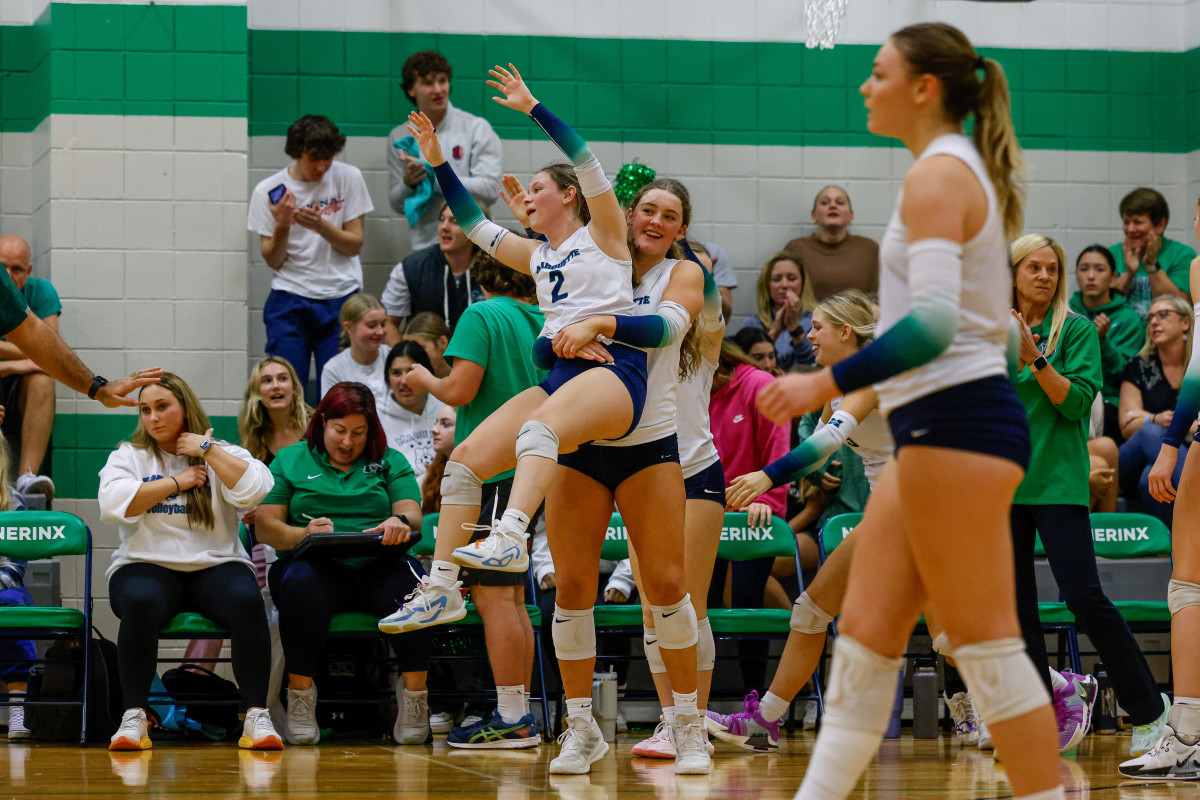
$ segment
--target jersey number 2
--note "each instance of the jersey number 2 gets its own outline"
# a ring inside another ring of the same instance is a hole
[[[551,302],[558,302],[567,298],[569,293],[561,291],[564,280],[562,272],[558,270],[550,270],[549,276],[553,284],[552,287]]]

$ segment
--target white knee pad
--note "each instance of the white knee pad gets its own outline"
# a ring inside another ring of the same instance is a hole
[[[697,671],[710,671],[714,669],[716,656],[715,643],[710,620],[707,616],[702,620],[697,621]]]
[[[579,610],[569,610],[563,609],[555,604],[552,628],[552,637],[557,657],[561,660],[585,660],[596,657],[596,640],[593,609]]]
[[[1042,679],[1026,652],[1023,640],[1017,637],[962,645],[954,649],[953,654],[959,671],[970,693],[980,717],[989,725],[1018,717],[1049,704],[1050,698]]]
[[[669,606],[651,606],[660,648],[675,650],[687,648],[696,644],[698,640],[697,618],[688,593],[681,600]]]
[[[1200,605],[1200,585],[1179,580],[1171,579],[1168,584],[1167,601],[1170,612],[1173,616],[1187,606]]]
[[[792,631],[807,634],[824,634],[829,624],[833,621],[833,617],[819,607],[806,592],[802,592],[799,598],[795,601],[790,619],[790,627]]]
[[[932,643],[932,649],[937,653],[944,656],[949,657],[953,656],[949,641],[947,634],[943,631],[933,638]]]
[[[441,484],[442,504],[476,506],[480,505],[482,496],[482,480],[471,470],[459,462],[451,460],[447,462]]]
[[[645,654],[651,674],[666,674],[666,669],[665,664],[662,659],[661,652],[659,647],[657,634],[655,629],[651,627],[644,627],[643,640]]]
[[[516,456],[518,460],[526,456],[536,456],[556,461],[558,456],[559,439],[552,429],[540,421],[530,420],[523,424],[516,441]]]
[[[903,658],[888,658],[870,649],[844,633],[837,637],[834,644],[831,672],[826,697],[826,710],[827,720],[840,728],[881,737],[886,730],[891,717],[899,672],[903,666]]]

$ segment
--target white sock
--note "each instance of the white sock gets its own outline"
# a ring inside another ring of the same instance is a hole
[[[584,716],[589,718],[593,716],[592,703],[590,696],[583,698],[570,698],[566,700],[567,710],[567,716],[572,717]]]
[[[1066,679],[1056,670],[1052,668],[1048,668],[1050,673],[1051,682],[1053,689],[1057,691],[1065,688],[1069,685]]]
[[[1014,796],[1015,800],[1065,800],[1065,788],[1061,785],[1058,787],[1033,794],[1023,795],[1018,797]]]
[[[525,514],[519,510],[514,508],[509,508],[504,513],[500,522],[499,530],[510,535],[518,536],[523,538],[527,536],[527,530],[531,519]]]
[[[675,716],[675,706],[663,707],[663,719],[669,725],[673,723]]]
[[[531,692],[527,691],[522,692],[524,714],[531,714],[531,708],[530,704],[531,696]]]
[[[458,579],[460,568],[457,564],[447,561],[434,560],[431,565],[430,574],[430,582],[445,588],[451,588]]]
[[[697,692],[683,693],[673,691],[674,711],[676,717],[683,716],[695,716],[697,713]]]
[[[778,721],[787,711],[790,706],[789,702],[779,697],[768,691],[759,701],[759,713],[765,721],[772,722]]]
[[[515,686],[497,686],[497,710],[502,720],[507,724],[516,724],[525,713],[524,685]]]
[[[1181,742],[1188,745],[1193,745],[1200,741],[1200,698],[1176,695],[1169,715],[1168,722]]]

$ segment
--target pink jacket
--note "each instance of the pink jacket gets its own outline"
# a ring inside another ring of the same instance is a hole
[[[756,406],[757,394],[774,379],[769,373],[746,364],[739,364],[727,384],[710,397],[710,417],[712,433],[721,461],[727,485],[739,476],[758,470],[789,452],[790,439],[787,427],[775,424],[761,415]],[[786,485],[771,490],[755,500],[770,505],[774,514],[783,518],[786,511]]]

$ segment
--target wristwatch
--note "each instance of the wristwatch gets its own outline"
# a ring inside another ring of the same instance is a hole
[[[207,438],[198,446],[201,451],[201,457],[205,456],[213,445],[214,443],[212,439]]]
[[[108,380],[98,375],[95,375],[92,383],[88,391],[88,397],[91,399],[95,399],[96,395],[101,387],[107,384]]]
[[[1143,267],[1148,276],[1156,273],[1160,271],[1160,266],[1157,262],[1153,264],[1143,264]]]
[[[1030,365],[1031,372],[1036,373],[1048,366],[1048,362],[1045,356],[1038,356]]]

